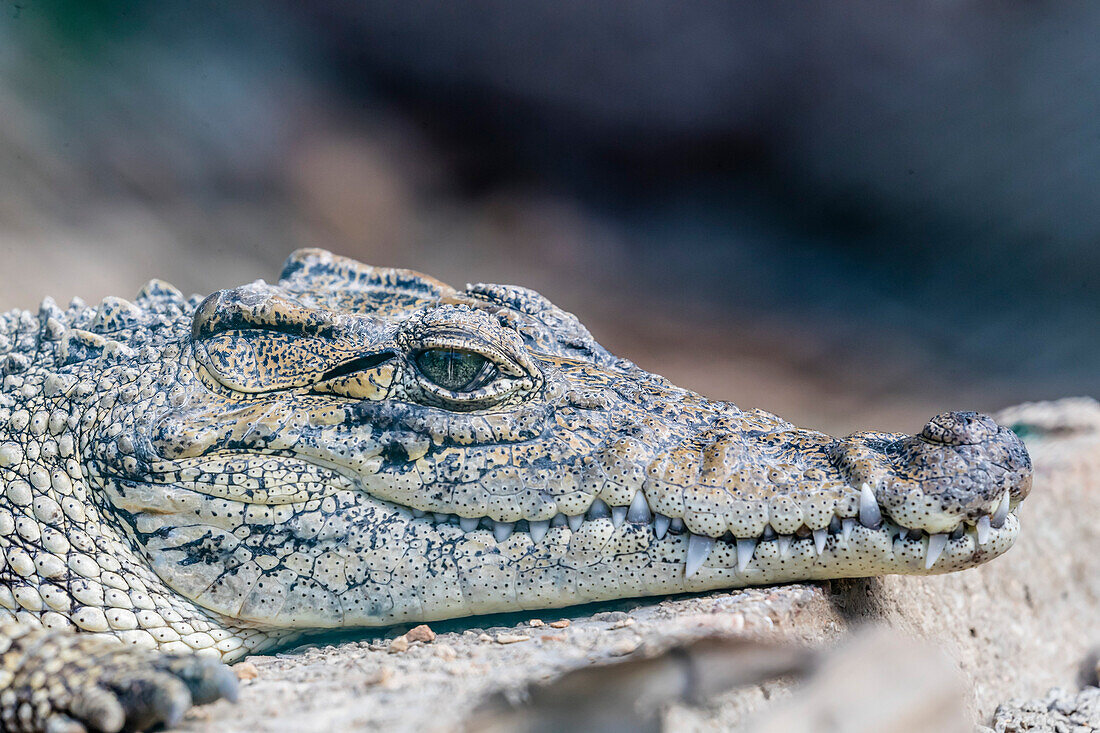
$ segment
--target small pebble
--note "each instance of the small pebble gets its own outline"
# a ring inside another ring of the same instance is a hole
[[[407,651],[409,647],[409,640],[404,636],[399,636],[391,641],[388,649],[389,653],[402,653]]]
[[[482,642],[489,642],[493,641],[492,637],[485,633],[481,633],[478,637],[478,640]]]
[[[423,624],[415,627],[410,630],[404,635],[409,642],[418,641],[425,643],[431,643],[436,637],[436,633],[427,625]]]
[[[543,621],[539,619],[532,619],[528,621],[528,626],[536,628],[541,627],[545,625]]]
[[[389,667],[383,666],[363,678],[362,683],[363,687],[369,687],[379,685],[385,685],[394,677],[394,671]]]
[[[551,628],[560,629],[566,628],[570,626],[572,622],[567,619],[560,619],[562,620],[555,621],[548,624]]]
[[[457,659],[457,653],[452,646],[444,644],[439,644],[434,647],[436,656],[444,660],[451,661]]]
[[[632,626],[636,623],[634,618],[627,618],[618,621],[614,623],[609,626],[609,630],[613,630],[620,629]]]
[[[258,678],[260,675],[258,668],[251,662],[245,661],[237,664],[231,667],[239,680],[250,680]]]
[[[600,612],[593,615],[592,619],[596,621],[604,621],[611,622],[620,621],[628,617],[627,613],[620,611],[610,611],[608,612]]]
[[[530,640],[531,636],[520,634],[500,634],[496,637],[495,641],[500,644],[511,644]]]

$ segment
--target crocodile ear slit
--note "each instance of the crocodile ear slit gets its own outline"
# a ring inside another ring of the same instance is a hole
[[[397,357],[397,353],[388,350],[355,358],[341,364],[322,374],[319,381],[325,381],[372,369]]]

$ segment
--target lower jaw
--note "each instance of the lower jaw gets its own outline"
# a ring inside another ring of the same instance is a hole
[[[819,553],[813,537],[794,540],[784,553],[776,540],[760,541],[748,564],[739,569],[736,544],[716,541],[706,561],[689,577],[686,572],[689,534],[667,535],[658,541],[647,525],[626,523],[616,528],[610,519],[588,520],[576,533],[561,527],[552,527],[540,543],[533,543],[528,535],[518,532],[498,544],[488,529],[464,534],[460,541],[479,558],[475,567],[456,567],[454,576],[435,580],[450,587],[449,600],[440,603],[422,602],[406,613],[397,607],[384,623],[437,620],[483,614],[555,608],[600,601],[793,582],[899,574],[930,575],[974,567],[1004,553],[1012,546],[1019,528],[1016,514],[1010,514],[1001,528],[994,530],[982,546],[972,530],[948,542],[932,567],[926,569],[927,539],[898,539],[898,528],[887,521],[878,530],[856,525],[846,539],[842,534],[830,534]],[[457,527],[439,526],[442,533],[461,532]]]

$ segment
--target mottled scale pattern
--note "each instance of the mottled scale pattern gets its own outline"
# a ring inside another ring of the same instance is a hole
[[[379,625],[756,584],[892,573],[938,573],[970,567],[1007,551],[1019,530],[1015,509],[1031,488],[1031,463],[1018,437],[981,414],[954,411],[937,416],[916,436],[865,431],[841,439],[799,428],[761,409],[746,410],[683,390],[602,349],[578,320],[530,289],[481,283],[459,290],[413,271],[371,267],[316,249],[292,254],[279,279],[188,298],[161,280],[150,282],[132,302],[109,297],[93,308],[76,299],[63,309],[47,297],[37,312],[11,311],[0,318],[0,722],[9,730],[137,729],[175,720],[186,705],[233,692],[220,665],[315,629]]]

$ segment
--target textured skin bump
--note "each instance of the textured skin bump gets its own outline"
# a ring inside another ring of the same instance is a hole
[[[176,719],[188,705],[233,692],[216,660],[231,661],[314,628],[378,625],[573,604],[607,599],[823,578],[950,571],[970,567],[1007,551],[1019,530],[1014,509],[1030,490],[1030,461],[1016,435],[974,412],[937,415],[918,436],[867,432],[839,438],[799,428],[769,413],[705,399],[606,352],[574,317],[528,289],[480,283],[460,291],[413,271],[370,267],[315,249],[292,254],[277,284],[256,283],[188,299],[167,283],[151,281],[132,302],[110,297],[94,308],[75,300],[64,310],[47,298],[37,312],[12,311],[0,318],[0,623],[0,718],[9,730],[141,728]]]

